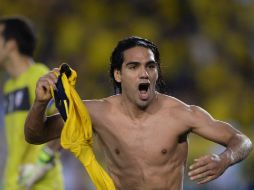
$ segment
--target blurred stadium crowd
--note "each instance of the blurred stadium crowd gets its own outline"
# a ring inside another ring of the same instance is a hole
[[[228,121],[232,123],[254,140],[254,21],[254,2],[250,0],[222,0],[218,1],[200,0],[130,0],[126,1],[112,0],[1,0],[0,7],[0,16],[25,15],[33,21],[37,29],[39,42],[36,54],[36,60],[43,62],[51,68],[57,67],[63,62],[67,62],[78,71],[78,77],[77,88],[82,98],[99,98],[113,94],[108,74],[109,58],[112,50],[118,41],[124,37],[134,35],[148,38],[158,45],[161,55],[162,72],[167,85],[168,94],[175,96],[188,103],[199,105],[207,110],[218,119]],[[253,152],[248,159],[227,171],[221,178],[207,185],[197,186],[186,177],[185,190],[211,190],[215,189],[254,190],[254,157]],[[93,188],[84,171],[71,154],[63,151],[62,159],[66,178],[66,190],[92,190]],[[208,152],[220,151],[221,147],[191,134],[188,164],[196,157]],[[5,154],[3,138],[0,138],[1,147],[0,154],[1,161],[0,165],[3,166]],[[7,76],[0,70],[1,86]],[[3,136],[3,125],[1,121],[1,136]],[[2,103],[0,109],[2,113]]]

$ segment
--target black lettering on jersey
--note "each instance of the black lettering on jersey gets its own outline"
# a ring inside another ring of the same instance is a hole
[[[18,89],[7,94],[4,94],[4,106],[5,114],[8,114],[17,111],[27,111],[30,109],[29,94],[28,87],[25,87],[21,89]]]

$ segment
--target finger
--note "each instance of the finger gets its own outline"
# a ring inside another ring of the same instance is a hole
[[[199,161],[203,159],[204,159],[203,155],[202,157],[196,158],[194,159],[194,163]]]
[[[55,74],[60,75],[60,69],[59,68],[55,68],[51,70],[55,73]]]
[[[56,88],[54,80],[55,82],[55,80],[50,78],[48,75],[47,77],[43,77],[41,80],[43,86],[44,84],[44,86],[48,91],[50,88],[51,85],[55,90]]]
[[[47,75],[47,78],[53,82],[53,83],[57,83],[58,78],[58,74],[57,76],[53,71],[51,72]]]
[[[44,93],[45,92],[49,91],[50,87],[50,85],[48,81],[44,79],[41,79],[40,82],[39,82],[37,87],[39,88],[37,89],[43,89]]]
[[[198,181],[197,184],[203,184],[208,182],[211,181],[216,178],[214,175],[209,175],[211,176],[206,177],[201,180]]]
[[[190,167],[190,169],[195,169],[195,167],[198,167],[203,166],[209,162],[210,160],[210,155],[207,155],[194,159],[194,165],[193,163]]]
[[[211,172],[210,171],[206,171],[192,176],[189,178],[192,180],[200,180],[209,176],[211,176]]]
[[[199,161],[209,160],[211,156],[212,155],[205,155],[203,156],[202,156],[193,160],[196,162]]]
[[[207,160],[201,159],[197,161],[194,161],[196,162],[189,167],[190,170],[194,170],[200,167],[204,166],[208,163]]]
[[[208,163],[207,165],[199,167],[195,169],[190,171],[189,173],[188,171],[188,174],[190,177],[200,174],[209,170]]]
[[[47,82],[48,80],[49,86],[53,87],[53,89],[56,89],[56,85],[55,85],[57,81],[57,78],[56,77],[52,77],[52,79],[49,75],[49,78],[46,78]]]

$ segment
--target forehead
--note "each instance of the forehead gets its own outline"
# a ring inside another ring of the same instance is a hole
[[[135,61],[139,62],[139,61],[141,62],[142,60],[147,61],[155,61],[154,55],[152,51],[148,48],[146,48],[141,46],[138,46],[131,48],[124,51],[123,55],[124,59],[124,62]]]

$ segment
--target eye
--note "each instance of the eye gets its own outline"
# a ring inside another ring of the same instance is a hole
[[[127,67],[132,70],[136,69],[137,66],[134,64],[132,64]]]
[[[155,64],[149,64],[148,67],[149,69],[153,69],[157,67],[156,66]]]

